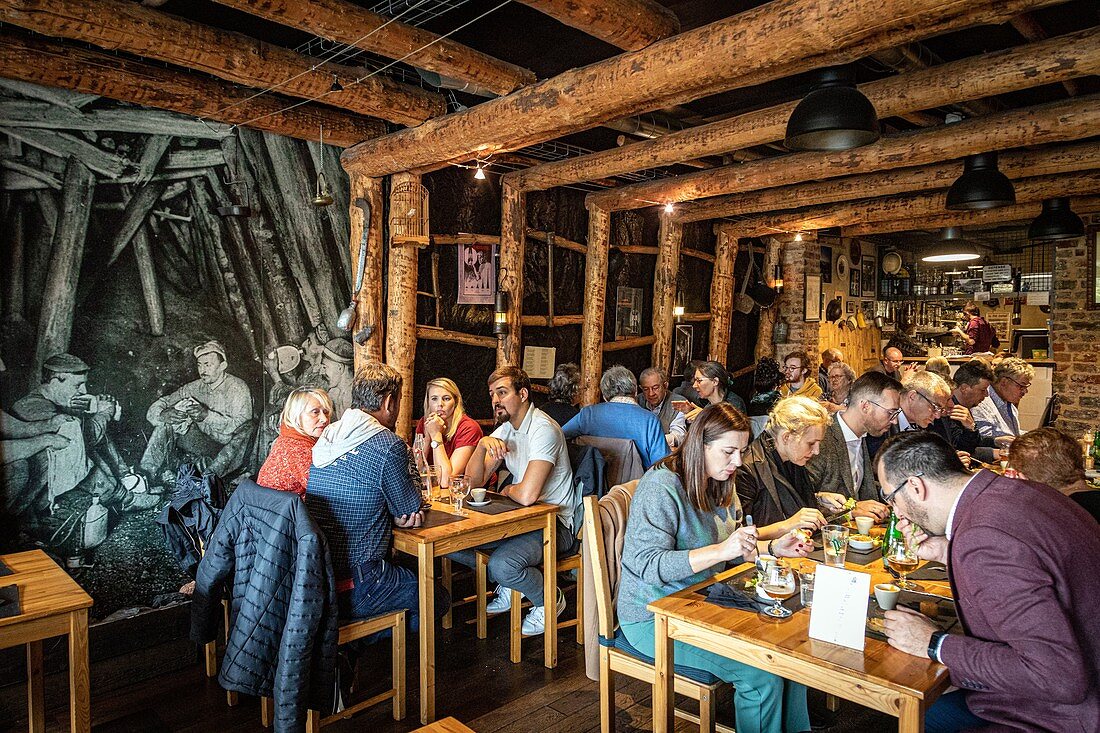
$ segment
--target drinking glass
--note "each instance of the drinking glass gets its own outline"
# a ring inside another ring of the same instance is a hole
[[[1004,472],[1007,468],[1010,456],[1010,444],[1004,444],[1000,449],[1000,466]]]
[[[415,436],[412,447],[416,465],[422,473],[426,463],[424,452],[425,439],[422,433]]]
[[[429,466],[425,466],[420,471],[420,475],[424,493],[428,502],[434,501],[440,498],[440,489],[438,476],[433,468]]]
[[[908,573],[915,569],[919,561],[913,540],[914,532],[910,531],[899,535],[892,538],[888,545],[886,558],[888,566],[899,575],[898,586],[905,589],[919,589],[920,586],[912,581],[907,580]]]
[[[808,608],[812,607],[815,576],[814,572],[799,572],[800,600],[803,607]]]
[[[469,495],[471,488],[469,480],[463,475],[452,476],[451,483],[451,493],[454,505],[454,514],[464,516],[468,513],[463,510],[463,503]]]
[[[761,581],[758,585],[762,592],[774,601],[774,605],[760,612],[764,616],[776,619],[785,619],[794,613],[782,605],[782,601],[794,595],[797,591],[793,570],[789,567],[776,563],[768,566]]]
[[[846,553],[850,531],[848,527],[840,525],[827,525],[822,528],[822,536],[825,561],[827,565],[843,567],[846,559]]]

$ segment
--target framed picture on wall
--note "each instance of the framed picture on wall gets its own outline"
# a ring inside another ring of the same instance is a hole
[[[859,260],[852,260],[849,272],[849,297],[856,298],[862,297],[861,284],[861,266]]]
[[[819,274],[805,274],[804,297],[804,320],[807,322],[820,322],[822,314],[822,276]]]
[[[615,328],[615,339],[617,340],[641,335],[641,330],[643,295],[643,289],[620,286],[617,289],[617,302]]]
[[[845,312],[848,314],[854,314],[856,309],[856,301],[851,300],[847,300],[845,306]]]
[[[491,305],[495,302],[496,284],[496,274],[494,266],[495,245],[486,244],[459,244],[458,249],[458,294],[457,303],[462,304],[472,304]]]
[[[868,256],[862,256],[862,296],[873,298],[876,294],[876,262],[874,257]]]
[[[689,324],[676,324],[674,333],[672,358],[670,371],[672,376],[683,376],[687,365],[693,359],[693,326]]]
[[[820,264],[821,282],[827,284],[832,284],[833,255],[833,248],[830,246],[820,246]]]

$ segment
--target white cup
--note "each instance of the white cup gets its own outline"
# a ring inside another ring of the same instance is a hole
[[[869,535],[870,532],[874,524],[874,517],[869,517],[860,516],[855,518],[855,523],[860,534]]]
[[[882,583],[874,585],[874,594],[879,606],[883,610],[892,610],[896,607],[900,591],[900,587],[891,583]]]
[[[487,489],[485,488],[473,488],[470,492],[471,500],[477,503],[481,503],[485,501],[486,497]]]

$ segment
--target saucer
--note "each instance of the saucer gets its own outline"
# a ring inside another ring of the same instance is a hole
[[[480,502],[470,500],[466,502],[467,506],[476,507],[486,506],[491,503],[491,499],[487,499]]]

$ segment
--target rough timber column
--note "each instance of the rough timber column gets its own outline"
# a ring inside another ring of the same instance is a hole
[[[674,317],[673,310],[676,299],[683,230],[682,224],[672,219],[670,214],[662,212],[660,216],[660,224],[658,238],[658,250],[654,280],[653,312],[652,331],[655,338],[652,348],[651,365],[670,368]]]
[[[758,360],[764,356],[776,356],[775,346],[772,342],[772,334],[778,308],[778,298],[776,303],[769,309],[760,309],[757,340],[753,359]],[[773,285],[775,268],[779,262],[781,251],[781,244],[775,237],[767,237],[763,240],[766,244],[766,250],[761,275],[761,279],[769,285]]]
[[[594,207],[589,209],[589,226],[583,303],[585,319],[582,325],[581,346],[581,390],[582,404],[596,404],[599,400],[599,382],[602,366],[602,351],[610,237],[610,212]]]
[[[395,246],[391,244],[389,255],[387,336],[386,341],[386,363],[394,367],[403,377],[396,432],[402,439],[410,440],[412,435],[413,375],[417,342],[416,327],[417,281],[418,247],[413,244],[404,244]],[[420,184],[421,176],[407,173],[397,173],[392,176],[391,184],[394,189],[402,183]],[[403,227],[391,226],[390,236],[392,240],[404,233]]]
[[[368,202],[371,214],[368,231],[362,290],[357,302],[357,313],[353,336],[366,327],[374,327],[371,335],[362,345],[355,344],[355,369],[368,360],[382,361],[384,354],[383,304],[382,240],[384,205],[382,194],[382,180],[351,173],[350,240],[350,252],[353,277],[358,272],[360,247],[365,226],[363,209],[355,204],[360,197]],[[355,288],[354,278],[349,287]]]
[[[522,316],[523,310],[526,227],[525,193],[504,177],[502,188],[501,219],[501,235],[499,257],[499,266],[505,275],[500,278],[499,287],[509,294],[508,333],[497,337],[497,365],[511,364],[519,366],[522,360]]]
[[[728,349],[732,323],[733,297],[735,289],[734,269],[739,247],[739,237],[730,224],[717,224],[714,228],[716,236],[715,257],[711,288],[711,318],[709,335],[708,358],[726,364]]]

